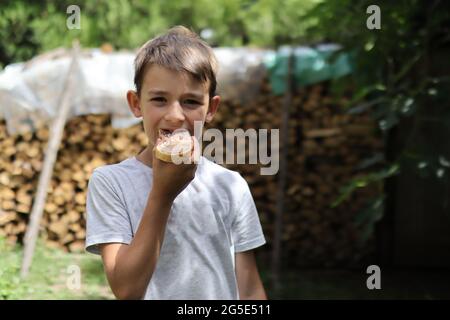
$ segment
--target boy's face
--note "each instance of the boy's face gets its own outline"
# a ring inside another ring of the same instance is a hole
[[[163,129],[173,132],[175,129],[182,128],[188,129],[192,136],[194,135],[194,121],[210,122],[213,118],[216,112],[220,100],[220,96],[215,96],[209,99],[209,82],[203,83],[197,81],[187,74],[178,72],[156,65],[152,65],[145,72],[141,89],[140,98],[134,90],[127,93],[127,99],[131,110],[136,117],[143,117],[143,121],[144,129],[149,140],[149,145],[153,148],[158,137],[159,129]]]

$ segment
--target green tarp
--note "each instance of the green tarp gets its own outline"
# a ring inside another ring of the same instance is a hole
[[[288,71],[288,61],[291,53],[294,59],[293,72],[294,80],[296,86],[304,86],[331,79],[335,79],[346,75],[352,72],[351,54],[343,52],[339,52],[339,47],[335,45],[323,45],[316,48],[304,47],[282,47],[276,52],[267,55],[265,59],[264,64],[267,69],[269,75],[272,88],[274,94],[281,94],[285,92],[286,88],[286,75]]]

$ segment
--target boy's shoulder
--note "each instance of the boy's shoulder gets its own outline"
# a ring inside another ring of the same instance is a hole
[[[132,158],[128,158],[118,163],[110,164],[103,165],[98,167],[93,170],[93,175],[99,175],[107,177],[109,177],[122,174],[129,174],[138,171],[138,167],[136,163],[134,163],[133,158],[132,156]]]
[[[89,184],[99,184],[103,186],[107,185],[112,188],[117,189],[124,185],[124,184],[129,185],[133,181],[137,181],[137,177],[145,175],[145,165],[141,164],[144,168],[140,168],[137,160],[133,158],[128,158],[118,163],[102,165],[94,169],[89,179]]]
[[[205,169],[214,174],[218,174],[224,176],[222,177],[235,178],[242,178],[239,172],[229,169],[221,165],[214,162],[203,156],[201,158],[201,164]]]
[[[202,156],[200,161],[200,165],[202,169],[213,174],[219,174],[230,177],[237,176],[240,174],[236,171],[231,170],[221,165],[214,162],[203,156]]]
[[[226,168],[202,156],[200,171],[201,169],[200,175],[206,178],[216,187],[221,186],[227,189],[231,189],[236,192],[240,192],[244,190],[242,189],[248,188],[247,182],[242,176],[239,172]]]

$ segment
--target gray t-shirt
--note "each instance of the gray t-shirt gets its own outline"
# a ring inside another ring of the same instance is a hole
[[[173,203],[166,227],[164,239],[155,271],[148,286],[144,299],[239,299],[234,267],[234,253],[253,249],[266,243],[255,205],[248,185],[241,175],[216,164],[202,157],[198,165],[195,177],[192,181],[178,196]],[[117,164],[103,166],[94,170],[88,184],[86,248],[88,252],[99,254],[98,244],[115,242],[129,244],[138,228],[152,185],[152,169],[135,158],[131,157]]]

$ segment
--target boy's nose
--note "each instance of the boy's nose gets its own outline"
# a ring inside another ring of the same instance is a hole
[[[178,101],[175,101],[175,102],[171,104],[167,112],[164,117],[166,121],[173,123],[184,122],[185,118],[182,106],[180,105]]]

